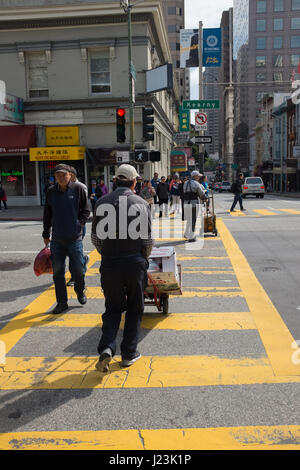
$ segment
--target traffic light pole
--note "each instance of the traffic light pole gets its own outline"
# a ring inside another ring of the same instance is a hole
[[[129,79],[129,106],[130,128],[130,154],[135,151],[134,134],[134,107],[133,84],[134,79],[132,73],[132,41],[131,14],[132,6],[129,0],[127,9],[128,31],[128,57]],[[134,159],[131,156],[130,160]]]

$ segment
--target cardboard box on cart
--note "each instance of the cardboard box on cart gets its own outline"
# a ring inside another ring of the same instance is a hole
[[[177,265],[175,248],[173,246],[167,247],[154,247],[149,258],[150,265],[148,271],[150,273],[153,280],[158,287],[160,292],[170,292],[170,290],[172,294],[181,294],[181,283],[180,279],[181,275],[181,269],[180,265]],[[160,266],[160,270],[153,270],[151,268],[151,260],[153,260],[155,264]],[[149,281],[146,291],[149,293],[153,293],[153,287]]]

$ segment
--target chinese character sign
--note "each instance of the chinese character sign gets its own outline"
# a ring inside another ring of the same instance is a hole
[[[179,111],[179,131],[182,132],[189,132],[190,130],[190,112],[182,109],[182,106],[180,106]]]
[[[199,33],[198,29],[191,29],[187,30],[181,29],[180,32],[180,67],[182,68],[199,67]]]
[[[203,67],[221,67],[222,42],[222,28],[209,28],[207,29],[203,29]]]

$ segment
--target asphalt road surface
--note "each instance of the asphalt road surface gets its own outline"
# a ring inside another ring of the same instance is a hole
[[[204,246],[193,248],[182,240],[180,217],[173,219],[170,233],[167,219],[155,220],[156,244],[176,246],[177,259],[183,270],[183,293],[169,298],[169,315],[164,315],[151,305],[145,308],[139,347],[143,357],[128,369],[120,368],[119,349],[107,375],[95,371],[104,301],[99,282],[100,259],[90,241],[90,223],[84,243],[84,250],[91,255],[86,278],[88,303],[83,307],[79,304],[72,288],[69,289],[69,311],[54,317],[48,313],[55,303],[52,277],[47,275],[35,277],[32,266],[35,255],[43,247],[41,222],[0,222],[0,267],[1,273],[0,306],[1,339],[6,350],[5,362],[0,369],[0,449],[90,449],[129,450],[254,449],[300,449],[300,355],[296,341],[300,339],[299,256],[300,200],[267,196],[263,199],[245,199],[246,212],[228,213],[233,195],[221,193],[215,196],[219,236],[205,235]],[[117,338],[120,344],[122,330]]]

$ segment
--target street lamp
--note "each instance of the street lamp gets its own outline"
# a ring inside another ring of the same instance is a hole
[[[135,148],[134,139],[134,102],[133,89],[134,87],[133,80],[135,80],[135,72],[134,67],[132,61],[132,45],[131,22],[131,13],[133,5],[131,4],[131,0],[120,0],[120,5],[124,10],[127,15],[128,31],[128,65],[129,87],[129,108],[130,130],[130,160],[134,162],[134,152]]]

